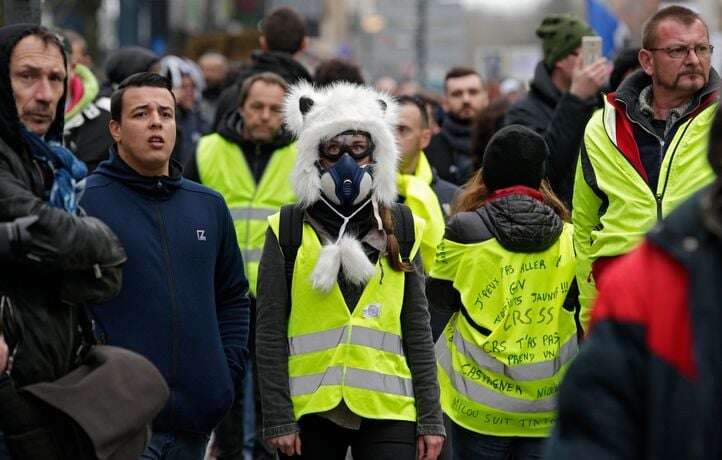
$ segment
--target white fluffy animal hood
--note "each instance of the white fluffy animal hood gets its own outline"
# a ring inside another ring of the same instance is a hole
[[[397,105],[390,96],[366,87],[348,83],[338,83],[323,89],[316,89],[305,81],[291,87],[285,102],[285,119],[287,127],[297,138],[297,159],[293,175],[294,190],[304,207],[310,206],[321,198],[321,179],[316,163],[319,158],[319,146],[322,141],[349,130],[368,131],[375,146],[373,154],[374,165],[371,201],[376,205],[391,206],[397,198],[396,181],[396,169],[399,155],[393,132],[396,124],[398,110]],[[365,285],[378,269],[366,256],[360,242],[353,235],[339,234],[335,240],[325,242],[311,276],[313,287],[327,292],[336,284],[339,270],[343,270],[346,279],[357,285]]]
[[[318,147],[321,142],[348,130],[366,131],[370,134],[375,146],[373,157],[376,164],[373,170],[372,200],[389,207],[397,198],[396,183],[396,170],[399,153],[394,136],[398,107],[391,97],[367,87],[346,83],[337,83],[321,90],[304,81],[291,87],[285,101],[285,121],[288,128],[297,138],[297,160],[293,175],[294,189],[304,208],[314,203],[321,197],[320,174],[315,164],[319,157]]]

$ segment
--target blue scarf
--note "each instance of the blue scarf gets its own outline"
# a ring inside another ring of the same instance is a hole
[[[78,204],[85,186],[84,178],[87,174],[87,169],[84,163],[76,158],[72,152],[64,147],[57,141],[46,141],[36,134],[29,131],[21,125],[21,135],[34,158],[46,164],[51,170],[54,176],[53,183],[50,189],[49,195],[44,197],[52,207],[61,208],[72,214],[77,214]]]

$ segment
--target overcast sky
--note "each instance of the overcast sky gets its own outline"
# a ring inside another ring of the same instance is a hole
[[[467,6],[487,9],[502,14],[515,14],[521,11],[529,11],[537,8],[549,2],[549,0],[462,0]]]

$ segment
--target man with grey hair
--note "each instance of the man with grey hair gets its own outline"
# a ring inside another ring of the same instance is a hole
[[[202,137],[194,156],[187,165],[186,177],[210,187],[223,195],[231,211],[248,278],[252,309],[249,344],[252,348],[255,340],[254,328],[256,284],[259,263],[267,226],[267,217],[278,212],[283,205],[296,202],[296,197],[291,188],[290,175],[295,162],[296,148],[289,133],[283,127],[283,105],[287,87],[286,81],[276,73],[264,72],[249,76],[241,86],[236,109],[226,115],[215,133]],[[231,459],[242,458],[243,438],[243,388],[237,388],[235,402],[228,416],[216,431],[216,445],[219,451],[219,459]],[[257,441],[255,449],[257,454],[254,458],[265,456],[262,444]],[[260,420],[260,403],[256,400],[256,418]]]

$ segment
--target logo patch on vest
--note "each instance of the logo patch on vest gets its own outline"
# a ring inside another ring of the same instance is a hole
[[[381,314],[381,304],[368,304],[363,310],[363,317],[366,318],[379,318]]]
[[[197,238],[198,241],[206,241],[206,231],[202,229],[198,229],[200,230],[196,230]]]

